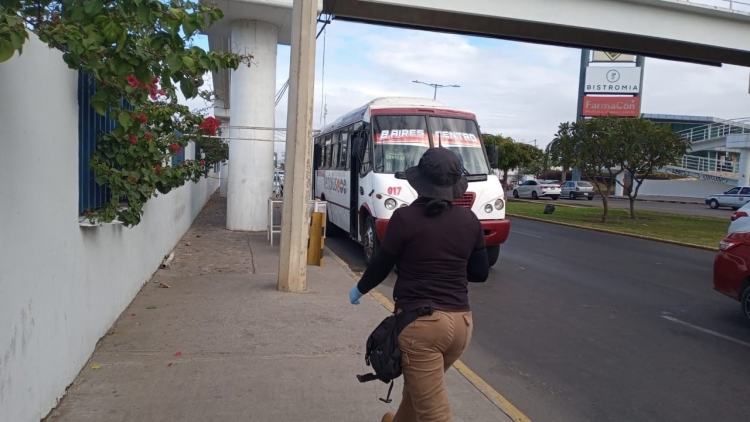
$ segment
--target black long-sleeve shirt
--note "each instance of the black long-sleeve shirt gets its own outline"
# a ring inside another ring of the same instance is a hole
[[[358,284],[359,292],[366,293],[381,283],[388,275],[394,266],[398,264],[398,275],[394,290],[394,298],[397,308],[405,312],[424,306],[432,306],[436,309],[447,311],[470,311],[468,296],[468,282],[485,282],[488,276],[489,267],[484,238],[484,232],[478,219],[469,209],[457,206],[451,207],[438,216],[428,217],[424,215],[427,200],[419,199],[407,207],[396,210],[390,220],[383,240],[372,263],[365,272]]]

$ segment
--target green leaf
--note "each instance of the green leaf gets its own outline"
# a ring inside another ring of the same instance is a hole
[[[27,36],[28,36],[26,32],[22,32],[12,31],[10,33],[10,40],[14,48],[20,51],[21,50]]]
[[[198,28],[198,23],[197,25],[194,19],[187,19],[183,24],[183,30],[185,35],[185,39],[190,39],[194,34]]]
[[[188,79],[183,79],[180,83],[180,88],[182,92],[186,99],[190,99],[194,98],[197,94],[197,89],[192,81]]]
[[[183,63],[189,70],[194,70],[195,68],[195,62],[192,58],[188,56],[185,56],[181,58]]]
[[[129,113],[127,112],[121,112],[119,116],[118,115],[118,120],[123,127],[128,128],[133,124],[133,120]]]
[[[104,24],[101,29],[101,34],[106,38],[107,42],[112,43],[116,41],[120,38],[121,34],[125,32],[122,27],[115,22],[110,20],[110,21]]]
[[[126,161],[124,156],[122,155],[117,155],[116,157],[116,161],[120,166],[124,165]]]
[[[116,43],[117,46],[116,51],[117,53],[121,52],[126,45],[127,45],[127,41],[128,37],[127,31],[122,31],[119,38]]]
[[[182,67],[182,60],[178,54],[173,53],[168,56],[165,62],[171,73],[173,73],[179,71]]]
[[[0,63],[4,62],[8,60],[13,57],[16,51],[11,41],[4,39],[0,39]]]
[[[90,102],[95,111],[99,114],[105,117],[107,108],[107,104],[106,100],[94,99],[93,97]]]
[[[84,3],[84,10],[87,14],[91,15],[95,13],[95,12],[99,12],[102,11],[103,7],[101,0],[86,0]]]
[[[135,76],[143,83],[150,83],[151,81],[152,76],[151,72],[149,68],[146,64],[141,64],[135,68]]]

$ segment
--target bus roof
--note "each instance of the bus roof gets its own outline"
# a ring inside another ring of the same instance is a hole
[[[375,99],[360,107],[340,117],[334,122],[323,127],[318,133],[324,134],[334,130],[362,120],[369,121],[371,115],[384,114],[393,112],[397,110],[400,112],[411,112],[415,114],[421,114],[428,110],[435,111],[443,111],[439,114],[453,115],[474,120],[476,119],[475,114],[471,112],[448,107],[443,103],[439,101],[431,99],[412,97],[381,97]]]

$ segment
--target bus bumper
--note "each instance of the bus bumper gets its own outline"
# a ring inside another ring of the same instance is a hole
[[[485,242],[487,246],[499,245],[505,242],[509,236],[510,228],[510,221],[506,219],[502,220],[480,220],[485,236]],[[375,221],[377,238],[381,241],[383,241],[389,220],[387,219],[376,219]]]
[[[502,244],[507,240],[510,230],[510,221],[506,219],[502,220],[480,220],[485,236],[485,242],[487,246],[493,246]]]

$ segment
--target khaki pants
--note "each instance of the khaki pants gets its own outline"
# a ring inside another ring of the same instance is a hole
[[[468,347],[472,336],[473,322],[471,312],[449,312],[435,311],[433,314],[421,317],[403,329],[399,336],[399,346],[402,351],[402,369],[404,380],[403,397],[393,422],[452,422],[452,414],[447,393],[445,389],[444,374]]]

